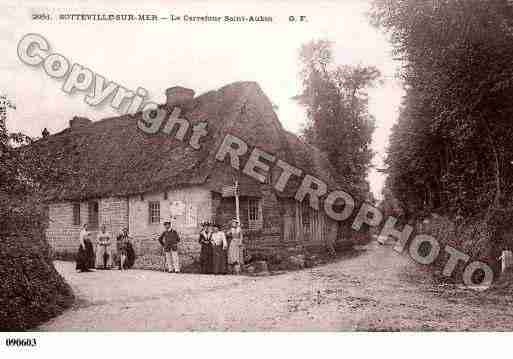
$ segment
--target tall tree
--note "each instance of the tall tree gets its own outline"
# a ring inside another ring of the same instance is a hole
[[[506,0],[375,0],[372,15],[373,22],[389,33],[397,58],[402,62],[401,73],[404,80],[406,92],[400,117],[392,132],[386,163],[390,179],[390,187],[400,200],[417,209],[437,209],[448,214],[468,216],[485,211],[488,217],[495,209],[511,202],[513,188],[511,183],[513,150],[511,139],[513,135],[513,46],[513,6]]]
[[[379,83],[380,74],[379,70],[371,66],[364,66],[336,65],[333,58],[332,43],[326,40],[310,41],[301,47],[300,54],[300,59],[302,66],[301,75],[303,82],[302,93],[295,98],[306,107],[308,120],[303,129],[302,137],[309,143],[317,147],[326,153],[337,172],[338,178],[365,188],[366,176],[371,165],[373,153],[370,147],[373,132],[375,128],[374,120],[368,111],[368,95],[367,90]]]
[[[21,231],[44,226],[46,219],[44,200],[45,196],[44,189],[47,184],[58,184],[63,177],[72,174],[71,169],[56,170],[29,145],[36,140],[21,133],[8,133],[6,124],[7,113],[0,117],[0,231]],[[15,109],[14,105],[3,96],[1,105],[5,108]]]

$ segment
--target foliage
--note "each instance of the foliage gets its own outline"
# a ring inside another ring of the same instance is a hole
[[[44,239],[43,234],[46,222],[46,214],[43,198],[42,188],[51,181],[57,182],[60,174],[55,171],[42,159],[34,154],[27,145],[34,140],[22,134],[9,134],[3,117],[0,121],[0,202],[0,281],[4,289],[0,293],[0,330],[23,330],[31,328],[56,315],[71,305],[73,298],[72,291],[52,266],[48,245]]]
[[[0,166],[2,170],[0,174],[0,227],[2,232],[6,232],[29,229],[43,226],[46,222],[46,216],[44,212],[44,201],[45,195],[44,190],[48,185],[58,186],[64,176],[68,176],[72,173],[70,168],[61,168],[57,170],[48,161],[29,146],[37,140],[22,133],[8,133],[4,119],[0,119]]]
[[[0,291],[0,331],[17,331],[30,329],[59,314],[73,303],[73,294],[71,289],[53,267],[49,254],[49,248],[42,235],[40,228],[35,228],[30,231],[11,233],[1,233],[0,244],[0,280],[2,284],[2,291]]]
[[[511,119],[513,112],[513,7],[507,0],[375,0],[371,16],[373,23],[390,34],[395,54],[401,63],[400,74],[404,80],[406,93],[399,119],[393,128],[386,160],[388,177],[387,186],[408,209],[410,213],[434,209],[443,214],[469,217],[481,212],[491,213],[495,209],[510,203],[513,191],[512,181],[507,180],[513,176],[513,123]]]
[[[332,43],[326,40],[310,41],[301,47],[300,54],[300,60],[302,64],[301,76],[303,80],[303,86],[302,93],[295,98],[307,109],[308,121],[305,125],[302,136],[305,140],[327,154],[329,159],[336,171],[339,181],[344,181],[366,187],[365,178],[370,167],[373,154],[370,145],[375,127],[373,118],[368,111],[368,98],[367,89],[379,83],[380,72],[373,66],[353,66],[347,65],[339,66],[334,63],[332,49]]]

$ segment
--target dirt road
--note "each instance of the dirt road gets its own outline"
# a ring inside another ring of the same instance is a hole
[[[79,299],[76,307],[42,326],[40,330],[160,330],[191,331],[195,330],[242,331],[264,330],[283,331],[328,330],[332,331],[379,330],[513,330],[513,298],[454,288],[443,288],[435,284],[405,257],[399,255],[388,246],[379,246],[374,241],[357,254],[330,264],[310,269],[266,277],[226,276],[212,276],[192,274],[169,274],[161,272],[133,270],[127,271],[101,271],[78,274],[70,262],[55,262],[56,268],[72,286]]]

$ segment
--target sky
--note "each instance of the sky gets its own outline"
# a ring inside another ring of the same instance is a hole
[[[20,131],[32,136],[39,136],[45,127],[53,134],[69,126],[69,120],[75,115],[88,117],[94,121],[119,114],[109,106],[91,107],[83,101],[88,92],[77,92],[71,96],[62,91],[63,80],[50,78],[41,67],[31,67],[21,62],[17,55],[18,42],[27,33],[38,33],[48,40],[51,52],[62,54],[71,62],[85,66],[108,79],[133,90],[142,87],[150,91],[146,99],[161,103],[165,102],[165,89],[174,86],[193,88],[198,95],[236,81],[256,81],[271,100],[278,108],[276,112],[283,126],[291,132],[298,134],[306,118],[304,109],[291,98],[300,92],[298,51],[301,45],[314,39],[327,39],[333,41],[335,63],[374,65],[383,73],[384,84],[370,91],[369,108],[376,121],[372,147],[376,154],[369,177],[372,192],[379,198],[385,177],[375,169],[381,168],[391,127],[396,120],[403,91],[401,83],[396,77],[397,63],[393,61],[390,45],[385,35],[370,25],[365,13],[370,8],[367,0],[317,1],[257,1],[244,3],[233,1],[149,1],[142,5],[134,1],[52,1],[38,2],[4,0],[0,8],[0,46],[3,56],[0,62],[0,94],[6,95],[16,106],[16,110],[9,110],[7,127],[11,131]],[[162,21],[156,23],[78,22],[58,20],[58,15],[67,13],[135,13],[156,14],[163,17],[172,14],[179,16],[272,16],[272,23],[194,23]],[[49,13],[53,20],[32,20],[32,14]],[[289,16],[306,16],[307,22],[289,22]]]

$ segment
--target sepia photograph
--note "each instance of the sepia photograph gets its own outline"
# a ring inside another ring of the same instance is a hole
[[[0,287],[0,353],[38,352],[61,346],[63,338],[70,338],[68,351],[100,350],[108,339],[97,332],[116,335],[104,356],[131,356],[129,348],[150,331],[148,346],[167,347],[173,340],[205,352],[178,356],[236,356],[257,355],[264,332],[280,345],[280,334],[305,357],[335,355],[321,342],[358,347],[346,355],[372,350],[370,358],[404,342],[427,347],[457,334],[469,349],[485,336],[512,342],[513,316],[513,2],[509,0],[441,0],[201,1],[137,1],[57,0],[33,1],[5,0],[0,6]],[[320,342],[301,352],[311,338]]]

